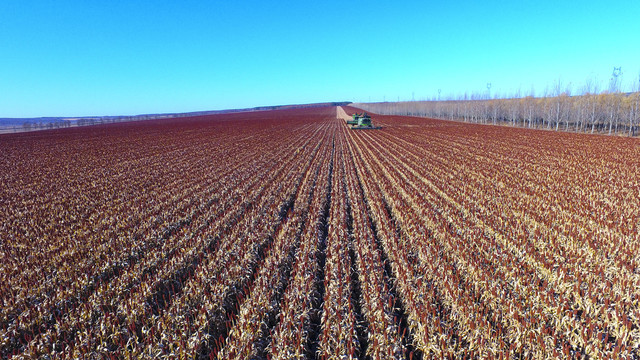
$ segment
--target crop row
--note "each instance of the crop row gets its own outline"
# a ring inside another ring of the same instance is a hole
[[[640,345],[640,199],[639,148],[634,140],[473,125],[403,117],[375,117],[382,130],[351,131],[330,107],[223,115],[16,134],[2,138],[0,228],[0,358],[187,358],[362,359],[483,358],[637,358]]]
[[[57,232],[49,237],[76,252],[71,254],[83,261],[104,261],[103,271],[82,269],[86,275],[74,278],[72,274],[55,270],[55,286],[51,285],[40,294],[29,286],[20,287],[17,279],[7,287],[13,291],[2,294],[17,295],[8,299],[17,305],[2,307],[6,314],[2,339],[3,355],[22,354],[29,357],[47,354],[60,356],[119,353],[126,348],[128,354],[141,347],[139,338],[152,328],[156,318],[171,307],[202,262],[226,242],[243,244],[243,238],[235,236],[245,223],[259,225],[257,219],[262,219],[263,228],[275,229],[284,208],[290,207],[286,189],[290,184],[281,180],[300,170],[295,164],[275,160],[291,157],[301,158],[299,164],[308,166],[309,154],[318,148],[321,141],[313,136],[318,127],[298,123],[286,147],[281,147],[282,139],[254,122],[251,127],[257,137],[265,137],[264,148],[256,157],[255,141],[250,138],[237,138],[247,132],[225,129],[231,137],[228,144],[219,137],[211,137],[211,130],[209,124],[196,124],[209,132],[192,142],[182,142],[178,152],[172,142],[165,148],[156,146],[158,139],[151,136],[153,153],[144,151],[144,166],[133,161],[134,165],[112,154],[120,163],[128,163],[126,167],[102,165],[115,174],[106,184],[116,187],[111,191],[121,198],[133,199],[125,204],[133,212],[117,206],[116,223],[134,221],[132,233],[126,233],[126,226],[101,225],[91,231],[102,233],[97,245],[89,253],[76,251],[85,242],[62,242]],[[137,175],[150,169],[161,173],[139,181],[146,185],[137,192],[115,180],[138,181]],[[3,267],[19,256],[20,238],[3,249]],[[78,211],[67,204],[77,200],[61,190],[51,202],[65,203],[69,212]],[[34,292],[29,302],[22,301],[16,290]],[[110,210],[119,203],[109,198],[102,206]],[[5,221],[2,226],[17,232],[19,227]],[[53,259],[58,262],[40,265],[54,269],[63,260]],[[119,238],[111,242],[105,237],[108,230]],[[61,280],[73,285],[73,289],[65,292]],[[175,177],[175,182],[162,182],[165,176]],[[180,164],[176,169],[166,165],[162,166],[164,162]],[[94,161],[92,154],[84,154],[86,161]],[[92,214],[87,222],[94,221],[99,214]],[[146,196],[152,200],[145,202],[139,199]],[[253,204],[261,198],[263,205]],[[30,242],[29,237],[23,233],[23,239]],[[100,142],[110,138],[106,133]],[[43,274],[42,268],[32,274]],[[52,195],[39,192],[39,197]],[[211,146],[212,138],[219,146]],[[125,195],[117,193],[124,187]],[[178,131],[192,130],[178,127]],[[42,243],[31,245],[37,249]],[[16,271],[24,272],[19,266]]]
[[[558,231],[559,221],[548,223],[543,220],[558,217],[541,211],[535,212],[537,217],[529,215],[534,203],[543,204],[549,200],[546,192],[524,191],[517,188],[526,184],[518,176],[507,177],[510,171],[521,174],[530,163],[517,163],[500,151],[499,145],[477,151],[484,146],[469,141],[470,136],[434,129],[433,134],[398,132],[373,136],[366,134],[357,137],[363,149],[373,149],[369,167],[377,183],[383,184],[383,200],[409,243],[419,245],[411,250],[425,265],[437,264],[425,274],[438,274],[429,280],[440,284],[441,297],[433,300],[443,303],[448,313],[457,320],[451,329],[463,340],[466,348],[474,350],[474,343],[480,341],[482,351],[550,357],[562,352],[602,357],[616,355],[636,348],[637,316],[632,302],[636,275],[625,263],[616,268],[602,247],[613,245],[610,237],[603,238],[610,243],[603,245],[578,237],[576,233]],[[593,221],[588,225],[569,207],[562,209],[563,203],[558,203],[552,210],[563,210],[565,224],[581,229],[594,229],[593,233],[607,234],[607,229],[597,229],[597,223]],[[636,246],[637,242],[619,232],[619,239],[627,246]],[[596,288],[613,290],[606,299]],[[424,350],[433,345],[433,341],[418,345]],[[544,178],[540,178],[533,185],[548,185]],[[441,348],[456,351],[456,343]],[[504,163],[514,164],[515,169],[505,169]],[[571,202],[584,206],[578,199],[572,197]],[[479,326],[480,330],[470,334],[469,330]],[[620,201],[628,204],[633,198]],[[482,171],[487,166],[495,169]]]

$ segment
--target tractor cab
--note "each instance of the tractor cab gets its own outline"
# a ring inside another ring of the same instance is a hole
[[[365,112],[363,113],[356,113],[352,115],[353,119],[347,121],[347,125],[349,125],[351,129],[357,130],[358,129],[379,129],[382,127],[377,127],[372,124],[372,120],[370,116]]]

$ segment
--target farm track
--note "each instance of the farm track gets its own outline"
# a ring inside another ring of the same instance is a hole
[[[373,116],[381,131],[350,131],[342,119],[357,109],[327,107],[256,112],[2,135],[0,230],[0,357],[17,359],[120,358],[386,359],[471,358],[640,358],[640,173],[638,140],[553,133],[391,116]]]

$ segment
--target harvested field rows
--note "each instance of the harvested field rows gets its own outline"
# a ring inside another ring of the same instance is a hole
[[[382,130],[349,131],[344,120],[355,108],[320,107],[243,113],[0,135],[0,300],[0,358],[191,358],[216,359],[247,358],[307,359],[487,358],[640,357],[640,141],[625,139],[465,124],[407,117],[373,116]]]

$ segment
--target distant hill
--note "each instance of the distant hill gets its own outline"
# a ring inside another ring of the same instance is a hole
[[[187,117],[220,114],[241,112],[264,111],[282,109],[303,108],[333,106],[345,106],[352,102],[346,101],[342,102],[333,102],[302,104],[267,106],[262,106],[249,108],[203,111],[180,113],[150,114],[114,116],[92,116],[70,117],[47,117],[25,118],[0,118],[0,133],[29,131],[78,126],[82,126],[117,122],[136,121],[155,119]]]

